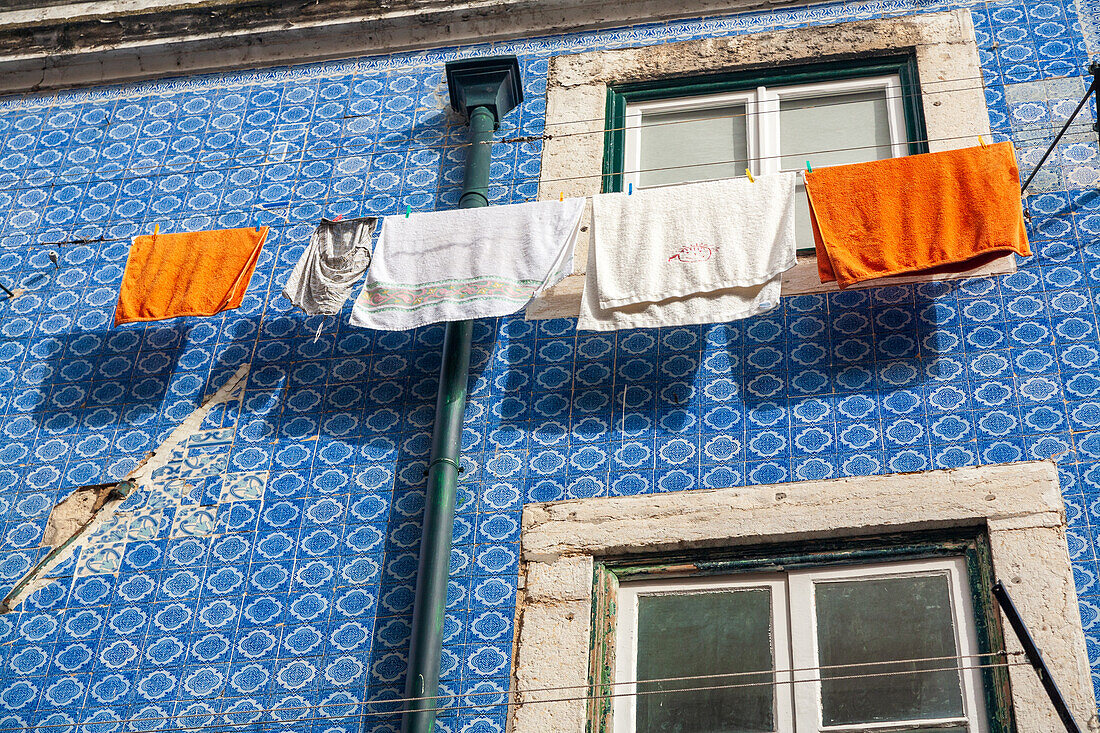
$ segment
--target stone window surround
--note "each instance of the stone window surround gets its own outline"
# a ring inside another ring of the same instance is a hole
[[[983,75],[970,10],[958,10],[672,43],[558,56],[551,58],[547,84],[546,131],[551,137],[544,142],[540,177],[539,200],[555,200],[561,196],[590,197],[601,192],[607,87],[634,82],[903,53],[915,54],[930,152],[973,146],[981,136],[991,137],[982,79]],[[587,205],[582,224],[582,234],[576,246],[574,273],[532,302],[525,313],[528,319],[578,316],[591,230],[591,204]],[[783,295],[837,291],[836,283],[820,284],[814,255],[799,257],[798,264],[783,276]],[[1015,273],[1015,256],[1009,254],[968,272],[965,277]],[[855,287],[871,287],[961,277],[958,273],[932,276],[882,278]]]
[[[513,733],[583,733],[588,719],[588,702],[583,698],[590,679],[594,559],[674,551],[689,548],[726,547],[964,527],[984,527],[991,547],[995,577],[1004,581],[1078,721],[1095,731],[1098,726],[1091,674],[1065,534],[1066,525],[1056,466],[1051,460],[1021,463],[923,472],[624,497],[585,499],[526,505],[522,519],[520,593],[518,598],[512,684],[515,703],[510,723]],[[1010,667],[1011,697],[1019,732],[1063,733],[1063,728],[1032,668],[1023,664]],[[1022,649],[1002,618],[1008,650]]]

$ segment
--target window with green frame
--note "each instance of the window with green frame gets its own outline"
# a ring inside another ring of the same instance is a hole
[[[718,75],[643,82],[609,87],[603,171],[604,192],[743,176],[749,171],[757,176],[816,166],[838,165],[926,152],[926,137],[915,60],[911,55],[760,70]],[[800,252],[813,249],[806,196],[797,196],[796,228]]]
[[[1009,698],[1000,622],[992,602],[992,561],[985,534],[977,529],[912,536],[874,537],[811,545],[788,545],[597,563],[592,681],[599,692],[590,706],[590,730],[620,733],[805,732],[1005,733],[1014,730]]]

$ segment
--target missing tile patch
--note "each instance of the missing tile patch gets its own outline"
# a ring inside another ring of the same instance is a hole
[[[216,406],[234,401],[242,401],[249,367],[243,364],[230,379],[177,426],[165,441],[120,482],[78,488],[52,509],[40,546],[50,546],[55,548],[23,577],[0,603],[0,613],[7,613],[40,588],[54,581],[46,576],[51,570],[70,558],[75,550],[91,543],[108,543],[113,546],[98,549],[113,550],[116,557],[121,555],[121,545],[136,529],[130,526],[133,519],[139,524],[150,517],[138,516],[133,512],[118,511],[131,494],[152,494],[161,483],[158,478],[191,437],[204,437],[210,443],[212,434],[223,431],[201,431],[202,422]],[[213,516],[192,512],[176,524],[186,524],[187,531],[212,529]],[[94,572],[114,572],[118,569],[109,563],[98,563]]]
[[[79,488],[53,507],[39,547],[54,547],[46,557],[26,574],[0,602],[0,614],[7,613],[32,592],[47,583],[40,578],[50,568],[56,566],[62,555],[68,556],[73,548],[90,533],[89,529],[102,523],[100,519],[112,514],[114,510],[134,490],[134,483],[129,478],[117,483],[92,485]]]
[[[57,547],[67,542],[90,525],[112,494],[118,493],[118,486],[114,484],[100,484],[79,488],[52,508],[40,545],[45,546]]]

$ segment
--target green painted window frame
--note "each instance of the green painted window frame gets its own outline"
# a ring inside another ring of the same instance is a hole
[[[768,70],[757,70],[630,83],[608,87],[605,118],[607,122],[604,143],[602,192],[619,192],[623,190],[626,108],[629,103],[742,91],[762,86],[782,86],[898,74],[901,83],[906,131],[910,154],[927,153],[927,137],[915,55],[894,56],[849,61],[837,61],[791,66]]]
[[[593,694],[589,703],[587,733],[612,733],[614,662],[618,583],[633,580],[681,577],[698,577],[793,570],[946,557],[962,557],[966,564],[974,612],[974,632],[981,655],[1005,652],[1004,632],[992,592],[994,581],[992,554],[986,531],[982,526],[913,534],[897,534],[797,543],[752,546],[595,560],[594,568],[589,681]],[[983,689],[987,712],[989,733],[1016,733],[1008,672],[1004,665],[982,669]]]

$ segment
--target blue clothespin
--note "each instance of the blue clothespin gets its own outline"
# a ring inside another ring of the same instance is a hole
[[[633,189],[633,185],[634,184],[630,183],[628,185],[628,195],[632,195]]]
[[[808,172],[812,173],[813,171],[812,167],[809,161],[806,162],[806,167]]]

